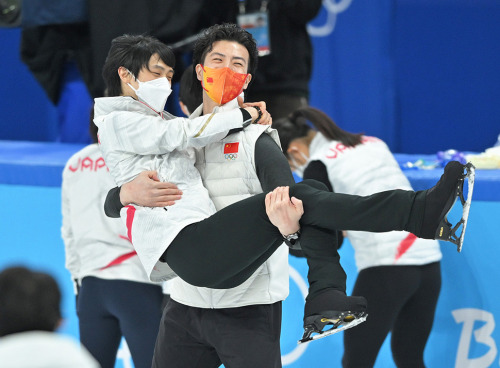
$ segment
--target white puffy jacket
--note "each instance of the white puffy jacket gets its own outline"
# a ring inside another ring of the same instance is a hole
[[[66,267],[69,271],[73,280],[81,281],[82,277],[91,276],[107,279],[119,279],[140,282],[151,283],[144,270],[137,256],[131,243],[127,238],[127,229],[119,219],[113,219],[105,216],[103,208],[107,193],[115,184],[105,165],[101,153],[97,144],[91,144],[74,154],[67,162],[63,171],[62,190],[62,225],[61,232],[65,247],[66,261]]]
[[[94,122],[98,126],[100,147],[105,161],[118,187],[131,180],[144,170],[156,170],[161,180],[175,183],[183,192],[182,198],[167,209],[161,208],[148,208],[132,205],[124,207],[121,211],[121,217],[127,227],[129,236],[147,273],[152,281],[160,281],[167,280],[176,276],[167,264],[158,260],[179,232],[188,225],[203,220],[215,212],[215,208],[202,182],[199,172],[194,166],[195,156],[193,147],[201,147],[224,138],[230,129],[243,127],[243,114],[237,109],[219,113],[215,110],[212,114],[193,119],[175,118],[167,114],[159,115],[146,105],[130,97],[121,96],[99,98],[95,99],[95,109]]]
[[[319,160],[324,163],[327,169],[329,178],[335,192],[365,196],[382,191],[396,189],[412,190],[411,186],[386,144],[379,138],[364,136],[361,144],[354,147],[345,147],[341,142],[328,140],[318,131],[310,146],[310,160]],[[384,265],[421,265],[439,261],[442,257],[439,244],[436,240],[428,240],[417,238],[411,233],[394,231],[383,233],[375,233],[356,231],[348,231],[348,237],[355,250],[355,259],[358,270],[370,267]]]
[[[261,134],[270,134],[279,145],[279,140],[276,131],[265,126],[251,125],[243,131],[232,134],[220,141],[216,142],[196,151],[196,166],[200,172],[205,186],[218,210],[237,201],[262,192],[261,186],[255,170],[254,154],[255,144]],[[288,249],[287,245],[282,245],[251,277],[242,284],[234,288],[225,290],[195,287],[178,278],[172,280],[171,290],[171,297],[178,302],[190,306],[201,308],[231,308],[249,305],[262,304],[268,304],[284,300],[289,294]],[[227,109],[235,108],[234,101],[222,106]],[[195,111],[191,117],[200,116],[201,108]]]

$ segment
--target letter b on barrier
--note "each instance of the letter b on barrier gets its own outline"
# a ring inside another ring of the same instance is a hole
[[[471,308],[465,308],[452,311],[452,315],[457,323],[463,323],[455,364],[455,368],[486,368],[491,366],[495,359],[497,354],[497,347],[495,342],[491,335],[495,327],[495,323],[493,314],[483,310]],[[482,356],[477,358],[469,358],[469,353],[471,344],[472,334],[477,343],[483,344],[489,347],[489,351]],[[476,321],[487,323],[474,331],[474,325]]]

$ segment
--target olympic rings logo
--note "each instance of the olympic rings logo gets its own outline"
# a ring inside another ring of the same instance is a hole
[[[317,27],[310,24],[309,23],[307,27],[308,33],[312,36],[319,37],[323,37],[327,36],[332,33],[335,27],[336,23],[337,15],[345,11],[351,4],[353,0],[341,0],[337,3],[336,0],[323,0],[322,4],[327,11],[327,18],[325,24]]]
[[[225,159],[228,160],[236,160],[238,156],[238,154],[236,153],[232,153],[228,154],[225,154]]]

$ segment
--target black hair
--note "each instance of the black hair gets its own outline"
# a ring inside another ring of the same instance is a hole
[[[363,133],[351,133],[344,130],[337,126],[334,121],[330,118],[322,111],[312,107],[305,107],[296,110],[287,117],[274,121],[272,125],[278,132],[283,152],[288,156],[287,151],[291,142],[296,139],[306,137],[312,128],[308,123],[309,121],[315,129],[320,132],[328,139],[342,142],[347,147],[353,147],[361,143]]]
[[[234,41],[244,46],[247,50],[249,54],[249,63],[247,73],[254,74],[257,67],[258,57],[258,51],[256,41],[250,33],[236,25],[231,23],[223,23],[214,25],[204,30],[201,35],[197,40],[194,46],[193,53],[193,65],[203,64],[206,56],[213,48],[213,44],[218,41]],[[199,90],[201,94],[202,92],[201,86],[197,79],[195,70],[193,70],[193,91]]]
[[[0,273],[0,337],[15,333],[30,331],[55,331],[58,324],[61,319],[60,302],[61,304],[61,293],[58,285],[54,278],[46,273],[32,271],[25,267],[19,266],[7,268]]]
[[[150,59],[153,54],[158,54],[160,59],[167,65],[173,68],[175,67],[175,56],[173,52],[170,48],[154,37],[146,35],[123,35],[112,40],[110,49],[103,67],[102,75],[106,85],[108,96],[118,96],[122,94],[120,79],[118,72],[118,67],[126,67],[136,78],[143,66],[149,70],[149,63]]]
[[[185,104],[190,113],[192,113],[201,105],[203,101],[202,92],[200,89],[194,89],[193,87],[196,81],[192,81],[195,79],[194,67],[193,63],[184,70],[180,80],[179,93],[179,101]]]

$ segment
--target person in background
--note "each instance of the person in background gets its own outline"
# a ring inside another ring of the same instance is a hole
[[[201,89],[193,90],[193,77],[194,73],[193,72],[194,66],[191,64],[186,68],[181,77],[180,81],[178,98],[180,107],[184,114],[189,117],[203,102]]]
[[[119,219],[108,218],[102,210],[107,191],[115,185],[103,159],[97,143],[97,127],[90,120],[90,135],[94,142],[74,154],[65,165],[62,181],[62,225],[61,232],[65,247],[66,257],[66,267],[69,271],[74,282],[77,296],[76,308],[79,321],[80,341],[99,362],[102,368],[114,368],[118,349],[123,335],[129,348],[136,368],[151,367],[155,341],[161,316],[163,296],[162,285],[149,280],[129,238],[126,228]]]
[[[438,241],[421,239],[407,232],[370,233],[357,231],[348,231],[347,235],[354,249],[356,264],[359,272],[352,295],[365,295],[370,307],[370,315],[365,323],[344,333],[344,353],[342,362],[344,367],[372,367],[387,335],[391,332],[391,347],[394,360],[398,367],[425,367],[423,359],[425,346],[431,330],[441,285],[440,262],[442,256]],[[304,179],[315,179],[324,183],[336,192],[363,196],[386,190],[397,189],[412,190],[411,186],[386,144],[378,138],[347,132],[338,127],[328,116],[318,109],[309,107],[296,110],[287,118],[274,121],[273,127],[278,130],[283,149],[293,170]]]
[[[309,85],[313,64],[313,49],[310,35],[307,30],[307,23],[313,20],[319,13],[322,4],[322,0],[295,0],[279,1],[257,0],[205,0],[207,12],[205,20],[209,25],[226,22],[235,23],[252,33],[257,42],[259,52],[258,67],[246,92],[247,100],[252,101],[265,101],[267,109],[275,120],[286,116],[297,108],[307,106],[309,99]]]
[[[99,368],[99,364],[89,353],[70,337],[64,336],[55,332],[61,322],[61,291],[55,279],[47,273],[34,271],[22,266],[13,266],[4,269],[0,274],[0,367],[5,368],[64,368],[68,367],[81,368]]]

